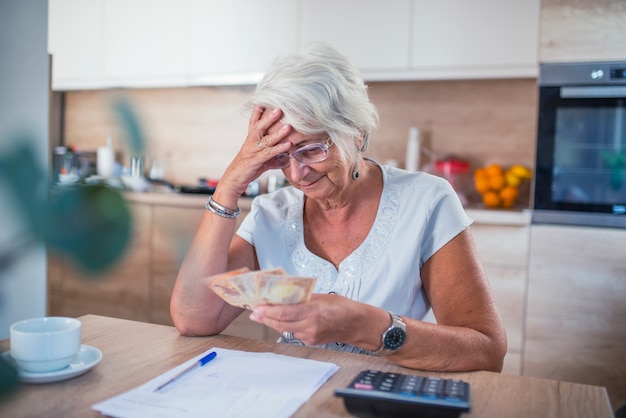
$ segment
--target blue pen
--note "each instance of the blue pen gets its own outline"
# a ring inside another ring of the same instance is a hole
[[[214,359],[218,354],[214,351],[211,352],[203,357],[193,364],[176,375],[168,381],[156,388],[153,392],[157,392],[161,390],[165,387],[176,381],[177,381],[195,369],[203,366],[210,361]]]

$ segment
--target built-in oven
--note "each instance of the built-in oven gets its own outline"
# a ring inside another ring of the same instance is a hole
[[[615,227],[626,229],[626,62],[607,62],[603,63],[553,63],[540,65],[539,88],[539,113],[537,137],[536,166],[532,219],[534,223],[550,223]]]

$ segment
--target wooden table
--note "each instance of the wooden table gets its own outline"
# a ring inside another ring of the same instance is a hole
[[[368,368],[420,375],[430,375],[463,379],[471,383],[472,411],[462,417],[500,418],[515,417],[562,417],[572,418],[581,417],[612,418],[613,416],[605,388],[587,385],[487,372],[455,373],[433,373],[403,368],[379,357],[336,352],[222,335],[207,337],[183,337],[172,327],[92,315],[79,317],[83,324],[82,343],[99,348],[103,353],[103,359],[95,368],[83,375],[67,381],[38,385],[21,385],[17,391],[0,405],[0,415],[8,417],[40,416],[53,417],[96,417],[101,415],[91,409],[91,405],[133,388],[163,373],[212,347],[220,347],[244,351],[269,352],[336,363],[341,369],[293,416],[300,417],[349,417],[341,398],[333,396],[334,389],[346,386],[359,371]],[[0,344],[0,351],[9,350],[9,340],[2,340]]]

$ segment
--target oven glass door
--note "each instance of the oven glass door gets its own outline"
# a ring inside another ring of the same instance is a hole
[[[540,221],[543,211],[555,211],[556,216],[567,217],[573,215],[583,220],[563,223],[588,224],[585,215],[618,215],[620,220],[610,219],[607,226],[618,226],[623,223],[626,228],[626,172],[625,168],[626,146],[626,86],[600,87],[545,87],[540,87],[540,95],[534,207]]]

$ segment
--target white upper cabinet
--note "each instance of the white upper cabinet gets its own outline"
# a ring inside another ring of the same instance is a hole
[[[144,85],[179,85],[184,82],[186,62],[185,58],[187,14],[186,2],[178,0],[105,0],[103,15],[104,34],[102,43],[103,53],[103,77],[117,85],[139,86]]]
[[[53,86],[54,90],[118,87],[153,87],[199,85],[253,84],[259,81],[265,69],[278,54],[297,50],[314,41],[326,41],[350,58],[368,81],[508,77],[534,77],[538,71],[539,0],[444,0],[437,2],[420,0],[263,0],[49,0],[49,49],[53,57]]]
[[[374,0],[302,0],[301,47],[315,41],[324,41],[332,45],[354,62],[364,74],[378,74],[390,71],[407,70],[409,66],[409,48],[411,17],[411,0],[396,0],[389,2]]]
[[[437,2],[430,0],[396,0],[389,2],[373,0],[302,0],[302,17],[301,40],[302,45],[315,40],[327,41],[349,57],[359,68],[366,79],[372,81],[399,80],[523,77],[536,77],[538,73],[538,43],[540,11],[540,0],[444,0]]]
[[[79,87],[99,84],[102,76],[102,22],[103,0],[49,0],[48,31],[48,52],[53,55],[52,75],[52,89]]]
[[[430,0],[414,0],[411,66],[418,78],[436,78],[535,77],[538,73],[538,45],[540,10],[540,0],[445,0],[437,2]]]
[[[278,54],[297,50],[298,22],[298,2],[291,0],[265,0],[261,1],[239,0],[190,0],[189,8],[187,53],[188,57],[187,75],[190,84],[216,84],[255,83],[259,81],[263,72]]]

